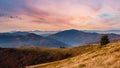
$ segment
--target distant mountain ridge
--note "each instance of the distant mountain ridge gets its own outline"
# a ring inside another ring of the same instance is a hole
[[[50,36],[49,37],[60,41],[72,46],[76,45],[80,45],[92,43],[99,43],[100,39],[103,34],[93,33],[81,31],[73,29],[69,30],[67,30],[54,34]],[[116,41],[120,39],[120,35],[114,34],[108,34],[109,38],[110,38],[111,42]]]
[[[105,33],[109,34],[113,34],[111,33],[115,34],[119,34],[120,36],[120,30],[81,30],[85,32],[95,33],[104,34],[104,33],[107,34]]]
[[[0,46],[3,47],[12,47],[27,46],[38,46],[42,47],[40,46],[45,47],[68,47],[82,45],[86,44],[99,43],[100,41],[100,37],[101,39],[102,34],[88,32],[76,30],[74,29],[69,30],[61,31],[51,35],[45,36],[38,35],[34,33],[24,32],[18,31],[20,32],[4,33],[0,33]],[[111,42],[114,42],[120,40],[120,35],[114,34],[108,34],[109,37]]]
[[[10,34],[15,33],[32,33],[46,37],[47,36],[60,32],[61,31],[45,31],[35,30],[33,31],[15,31],[5,32],[8,33],[12,33]]]
[[[36,34],[32,33],[27,33],[24,35],[23,36],[24,32],[23,34],[21,33],[20,32],[17,36],[17,33],[11,33],[13,34],[9,33],[4,33],[0,34],[0,46],[3,47],[12,47],[27,46],[33,46],[48,47],[62,47],[60,46],[64,47],[68,47],[68,45],[54,39],[50,38],[46,38]]]

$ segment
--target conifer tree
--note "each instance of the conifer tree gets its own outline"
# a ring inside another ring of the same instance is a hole
[[[102,46],[107,44],[110,43],[108,36],[108,34],[107,36],[106,34],[101,37],[100,45]]]

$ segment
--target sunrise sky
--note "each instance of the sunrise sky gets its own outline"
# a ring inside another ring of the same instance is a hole
[[[9,31],[20,30],[18,31],[41,30],[46,31],[53,30],[63,30],[70,29],[89,30],[101,30],[120,29],[120,0],[0,0],[0,32]]]

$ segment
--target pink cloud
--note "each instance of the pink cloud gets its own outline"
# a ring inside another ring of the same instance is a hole
[[[22,2],[21,0],[19,4],[16,1],[14,2],[16,6],[14,7],[14,5],[7,3],[5,4],[10,6],[8,7],[4,5],[4,7],[10,10],[7,10],[9,11],[3,10],[1,12],[1,8],[3,8],[3,7],[0,6],[0,8],[1,13],[6,13],[8,17],[9,16],[16,17],[14,16],[21,17],[22,17],[22,20],[12,19],[12,20],[7,17],[4,16],[5,19],[1,18],[0,21],[1,22],[6,23],[4,20],[10,20],[6,22],[11,24],[12,27],[8,28],[16,29],[17,28],[15,26],[20,26],[17,29],[24,28],[27,30],[28,29],[41,29],[45,30],[54,29],[54,30],[59,29],[67,29],[71,28],[82,29],[115,29],[119,27],[116,25],[120,25],[120,19],[119,21],[120,15],[120,7],[119,9],[120,4],[120,0],[92,0],[94,1],[88,0],[51,0],[53,1],[47,0],[25,0]],[[108,15],[101,17],[99,16],[104,14],[108,14]],[[15,9],[9,9],[12,7]],[[30,27],[32,24],[33,26],[34,27]],[[20,5],[24,5],[24,7],[22,6]],[[8,25],[6,24],[6,28]],[[114,15],[114,17],[111,16]],[[1,0],[4,1],[6,0]],[[11,0],[13,1],[15,0]],[[18,22],[19,20],[19,24]],[[11,22],[15,22],[13,23]],[[13,24],[14,26],[12,26]],[[31,25],[29,26],[27,25]],[[15,23],[16,22],[16,25]],[[4,25],[5,27],[5,24]]]

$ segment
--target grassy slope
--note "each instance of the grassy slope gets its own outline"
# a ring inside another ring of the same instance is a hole
[[[93,45],[94,46],[87,45],[86,46],[82,46],[71,48],[46,48],[30,47],[25,47],[14,49],[16,48],[0,48],[0,68],[18,68],[22,67],[27,66],[38,64],[49,62],[51,62],[63,59],[68,58],[79,55],[80,54],[82,54],[94,49],[95,49],[99,46]]]
[[[120,68],[120,42],[115,42],[117,43],[111,43],[102,48],[97,48],[94,50],[92,50],[88,52],[78,56],[71,58],[69,58],[64,60],[48,63],[38,65],[26,67],[29,68]]]

